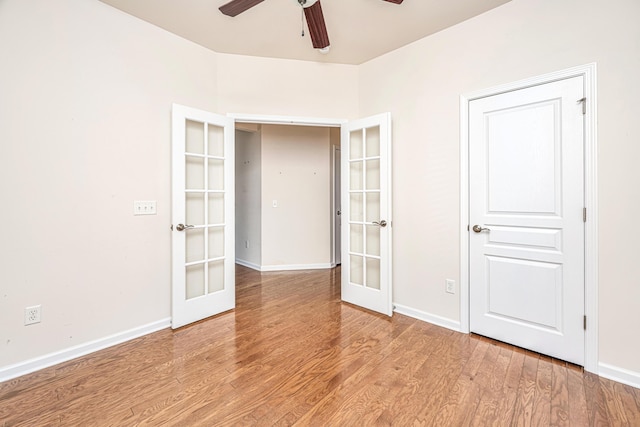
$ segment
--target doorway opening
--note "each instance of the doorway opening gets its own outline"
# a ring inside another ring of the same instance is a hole
[[[340,263],[339,191],[340,185],[340,130],[338,126],[300,124],[296,123],[246,122],[236,119],[236,149],[235,156],[236,178],[236,263],[261,271],[303,270],[333,268]]]

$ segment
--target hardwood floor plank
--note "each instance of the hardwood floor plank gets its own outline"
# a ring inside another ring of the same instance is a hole
[[[415,378],[417,372],[431,355],[434,350],[433,340],[429,336],[423,324],[417,323],[412,327],[411,334],[407,340],[407,351],[401,353],[402,357],[394,361],[389,374],[385,375],[384,371],[379,373],[378,384],[387,389],[379,402],[373,402],[367,410],[366,420],[368,424],[389,425],[396,419],[396,402],[405,401],[407,397],[416,393],[416,388],[419,383]]]
[[[455,385],[457,380],[467,364],[476,346],[477,341],[465,335],[454,334],[455,340],[447,340],[448,346],[447,350],[440,359],[442,363],[438,365],[439,372],[435,375],[430,376],[431,382],[424,382],[423,388],[440,391],[437,393],[427,392],[421,410],[415,414],[415,421],[422,424],[431,424],[438,415],[439,409],[449,392]],[[430,360],[429,366],[433,366]],[[427,366],[423,362],[423,367]]]
[[[484,392],[489,386],[491,373],[498,356],[500,349],[497,344],[483,337],[478,338],[487,342],[487,349],[481,364],[481,367],[473,378],[462,402],[453,418],[452,425],[470,425],[476,413],[480,401]]]
[[[566,363],[554,360],[552,364],[552,378],[551,399],[550,408],[551,406],[550,421],[551,425],[558,426],[569,426],[569,412],[568,377]]]
[[[30,390],[34,390],[46,384],[55,379],[56,375],[56,370],[53,368],[46,368],[31,374],[26,375],[10,380],[4,382],[0,382],[0,396],[4,396],[6,398],[23,393],[28,393]]]
[[[589,423],[590,426],[606,426],[610,425],[606,402],[606,398],[600,386],[600,377],[590,373],[584,373],[583,378],[585,389],[585,394]]]
[[[532,412],[532,425],[550,425],[551,405],[552,373],[552,362],[551,358],[544,356],[540,356],[538,362],[538,367],[536,381],[536,392],[534,398]]]
[[[519,386],[519,380],[523,371],[525,356],[525,351],[516,347],[511,346],[509,349],[512,353],[502,389],[501,394],[498,398],[497,416],[496,423],[499,425],[512,425],[515,409],[516,392]]]
[[[399,394],[406,384],[411,384],[416,373],[430,355],[429,342],[424,335],[422,328],[414,328],[404,336],[408,351],[395,352],[384,360],[372,373],[370,377],[376,392],[376,398],[364,403],[363,413],[358,418],[363,425],[383,424],[386,417],[382,414],[390,411]],[[395,416],[389,415],[390,421],[394,420]]]
[[[536,385],[536,381],[539,359],[537,355],[525,351],[522,374],[520,378],[516,395],[514,407],[514,411],[512,424],[516,426],[530,426],[533,415],[534,405],[534,400],[537,392]]]
[[[478,339],[477,337],[473,337],[469,340],[473,345],[471,355],[449,392],[442,398],[434,421],[434,425],[442,426],[451,425],[455,425],[457,419],[464,414],[467,403],[466,399],[469,392],[473,392],[475,387],[474,380],[478,372],[482,367],[487,350],[489,349],[490,343],[485,340]]]
[[[340,269],[262,273],[237,266],[237,309],[173,331],[167,329],[0,384],[0,426],[213,426],[240,426],[415,425],[444,426],[491,425],[499,426],[560,425],[587,426],[610,425],[640,425],[640,390],[599,378],[576,367],[484,337],[462,334],[397,314],[390,318],[340,302]]]
[[[612,382],[615,390],[616,390],[623,405],[627,418],[629,421],[629,425],[634,426],[640,426],[640,406],[639,402],[636,398],[632,387],[623,384]],[[640,391],[640,389],[636,389],[636,391]]]
[[[458,343],[448,341],[452,334],[437,330],[431,332],[433,339],[429,345],[431,347],[428,356],[415,371],[408,383],[408,387],[404,387],[390,407],[380,415],[379,419],[393,419],[399,425],[409,425],[419,417],[423,419],[428,411],[424,409],[433,396],[433,390],[442,380],[447,371],[448,356],[452,354]]]
[[[584,426],[589,425],[589,422],[583,377],[583,371],[581,367],[569,366],[567,368],[569,407],[569,419],[570,425],[579,426]]]
[[[479,401],[473,418],[471,422],[472,425],[491,425],[496,423],[501,416],[498,412],[500,406],[500,402],[503,397],[503,390],[508,367],[511,361],[512,350],[498,347],[499,352],[491,370],[487,377],[487,381]]]
[[[303,416],[299,420],[295,425],[328,425],[330,418],[335,414],[340,414],[348,412],[350,399],[366,384],[372,371],[375,369],[376,365],[384,359],[384,355],[374,353],[368,358],[363,360],[363,364],[358,370],[348,377],[337,387],[332,390],[316,404]],[[429,350],[426,350],[432,352],[437,341],[436,337],[442,333],[436,327],[420,325],[423,329]],[[389,345],[389,351],[395,352],[403,348],[404,340],[401,334]]]
[[[628,390],[631,398],[632,396],[635,400],[636,406],[636,410],[633,412],[637,414],[640,413],[640,388],[635,388],[630,386],[626,386],[626,390]]]
[[[634,396],[625,385],[606,379],[600,379],[601,389],[604,395],[610,422],[614,425],[635,426],[640,426],[640,417]]]

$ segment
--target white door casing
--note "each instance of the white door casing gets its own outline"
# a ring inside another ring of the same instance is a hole
[[[235,308],[234,159],[234,120],[227,117],[175,104],[172,110],[172,327],[176,328],[231,309]]]
[[[333,235],[332,244],[333,255],[332,258],[332,266],[341,265],[341,235],[342,231],[341,222],[342,215],[341,208],[341,181],[340,177],[341,169],[341,153],[340,148],[336,146],[332,146],[332,190],[332,212],[333,224],[332,237]]]
[[[469,105],[469,226],[470,327],[472,331],[577,364],[584,365],[584,196],[584,118],[580,101],[584,96],[584,78],[579,76],[474,100]]]
[[[392,235],[391,198],[391,119],[390,112],[349,122],[341,126],[341,144],[342,168],[341,175],[342,191],[342,250],[341,258],[342,264],[341,291],[343,301],[391,316],[393,311],[392,298]]]

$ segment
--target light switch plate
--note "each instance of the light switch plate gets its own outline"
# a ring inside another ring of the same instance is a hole
[[[445,288],[446,292],[451,294],[455,294],[455,281],[451,279],[446,279],[445,284]]]
[[[156,210],[156,201],[134,201],[134,215],[156,215],[157,211]]]

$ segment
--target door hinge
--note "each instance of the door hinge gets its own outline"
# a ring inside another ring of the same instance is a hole
[[[587,317],[585,314],[583,317],[583,327],[585,331],[587,328]]]
[[[585,96],[577,101],[577,103],[582,103],[582,114],[585,115],[586,115],[586,105],[587,99]]]
[[[587,209],[585,206],[583,209],[583,222],[587,223]]]

